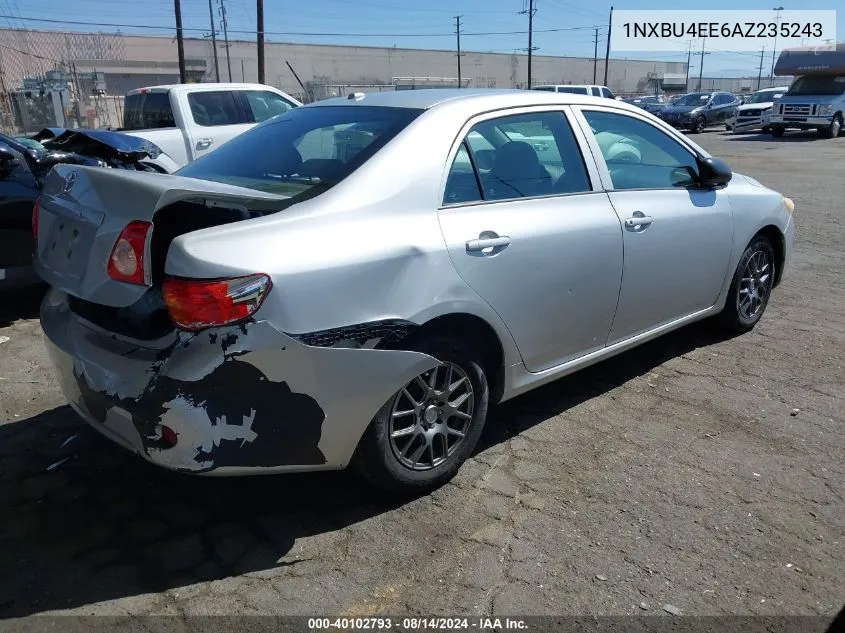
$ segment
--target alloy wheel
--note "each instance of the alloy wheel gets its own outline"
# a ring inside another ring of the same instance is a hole
[[[473,387],[468,374],[455,363],[446,363],[417,376],[397,393],[392,403],[388,425],[390,446],[395,457],[403,466],[416,471],[433,469],[446,461],[464,440],[472,420],[475,401]]]
[[[742,274],[737,296],[738,311],[745,320],[753,320],[764,308],[771,290],[773,281],[771,262],[766,252],[759,250],[754,252],[748,260]]]

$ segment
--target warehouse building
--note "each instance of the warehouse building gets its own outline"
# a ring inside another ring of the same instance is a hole
[[[0,89],[8,91],[22,87],[25,78],[59,69],[61,64],[79,74],[101,73],[107,95],[119,95],[141,86],[178,82],[178,68],[175,38],[113,34],[18,30],[0,30]],[[267,42],[265,82],[306,100],[311,96],[318,99],[345,94],[350,88],[393,89],[458,85],[456,53],[452,50],[428,50],[380,47],[298,44]],[[185,46],[187,72],[190,81],[215,81],[218,69],[221,81],[257,81],[257,58],[255,42],[230,40],[228,48],[218,39],[219,69],[215,68],[212,44],[208,39],[186,38]],[[622,93],[654,92],[655,88],[669,92],[683,91],[686,78],[686,63],[610,59],[607,83],[612,90]],[[527,56],[523,53],[504,54],[466,51],[461,57],[462,85],[469,87],[525,88],[527,79]],[[592,58],[562,57],[534,55],[532,77],[534,84],[561,83],[593,83],[594,63]],[[597,83],[603,83],[605,62],[602,58],[596,65]]]

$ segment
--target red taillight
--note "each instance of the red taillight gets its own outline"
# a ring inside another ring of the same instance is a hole
[[[164,300],[171,318],[179,328],[193,331],[232,324],[244,320],[257,311],[272,286],[270,278],[262,273],[243,277],[215,280],[197,280],[178,278],[166,278],[163,285]]]
[[[133,221],[128,224],[121,233],[112,250],[108,264],[108,273],[111,278],[118,281],[140,285],[145,285],[145,270],[144,266],[146,238],[151,226],[150,222],[142,221]]]
[[[33,207],[31,222],[32,226],[32,234],[35,241],[37,242],[38,232],[38,223],[40,204],[40,195],[35,201]]]

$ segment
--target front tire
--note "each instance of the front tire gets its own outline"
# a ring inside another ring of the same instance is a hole
[[[785,130],[785,128],[781,127],[771,127],[771,133],[772,137],[776,138],[780,138],[784,136]]]
[[[718,318],[723,327],[732,333],[744,333],[753,329],[762,316],[767,306],[774,283],[776,271],[776,263],[773,246],[765,236],[757,236],[750,242],[739,261],[728,294],[725,306]]]
[[[702,132],[706,126],[706,119],[702,116],[698,116],[695,120],[690,130],[692,134],[693,133],[697,134]]]
[[[481,358],[471,347],[456,339],[438,336],[421,341],[413,350],[431,355],[443,364],[414,378],[392,396],[378,412],[362,437],[352,462],[360,474],[374,485],[395,492],[412,494],[430,491],[448,482],[472,453],[483,430],[489,404],[489,388]]]
[[[828,127],[823,130],[823,135],[827,138],[837,138],[841,132],[843,123],[842,116],[841,114],[836,114]]]

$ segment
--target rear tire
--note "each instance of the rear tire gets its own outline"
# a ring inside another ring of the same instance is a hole
[[[780,138],[784,136],[785,130],[785,128],[779,127],[771,127],[771,130],[770,130],[772,137],[776,138]]]
[[[756,236],[746,248],[739,261],[729,290],[724,308],[718,316],[718,320],[724,329],[733,333],[744,333],[753,329],[762,316],[767,306],[774,283],[776,272],[776,261],[773,247],[765,236]]]
[[[440,367],[416,377],[391,397],[377,413],[360,441],[353,460],[354,468],[371,483],[386,490],[407,494],[423,493],[434,489],[448,482],[472,453],[483,430],[489,404],[489,387],[480,355],[462,341],[447,336],[437,336],[419,341],[413,350],[431,355],[443,363]]]

